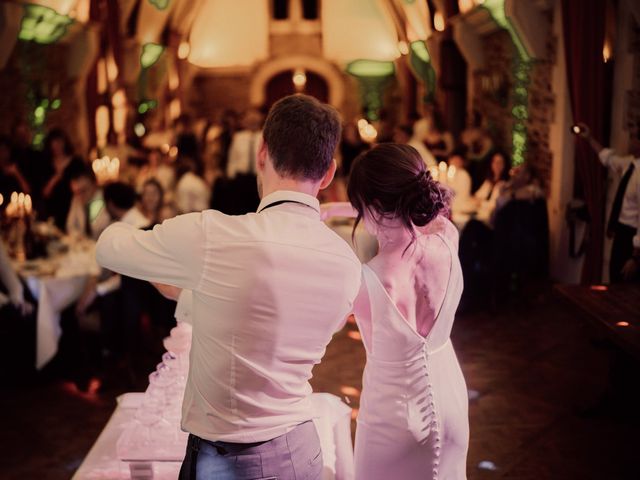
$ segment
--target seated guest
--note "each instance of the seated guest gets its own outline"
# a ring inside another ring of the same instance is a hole
[[[76,305],[76,314],[78,318],[82,318],[94,304],[100,313],[100,322],[104,345],[109,352],[118,348],[113,346],[119,343],[118,337],[122,336],[118,324],[130,302],[123,302],[119,291],[124,280],[117,274],[103,270],[100,275],[92,278],[88,281],[84,291]],[[105,186],[103,195],[105,207],[113,221],[123,222],[136,228],[145,228],[151,224],[135,205],[136,201],[136,194],[134,188],[122,182],[115,182]]]
[[[109,214],[114,221],[120,221],[138,228],[145,228],[151,224],[148,218],[135,206],[136,200],[136,194],[134,189],[130,186],[121,182],[114,182],[105,186],[104,191],[104,200],[106,208]]]
[[[514,169],[512,177],[502,188],[496,202],[494,215],[508,203],[513,200],[526,200],[533,201],[544,197],[544,192],[542,186],[542,182],[535,168],[530,163],[526,163]]]
[[[141,190],[139,208],[141,212],[147,219],[150,225],[155,225],[161,223],[166,219],[176,215],[171,211],[170,207],[166,206],[164,202],[164,189],[158,180],[151,178],[144,183]]]
[[[510,158],[504,153],[500,151],[495,151],[491,156],[491,163],[485,180],[479,189],[475,192],[474,196],[477,207],[477,218],[482,221],[488,221],[491,219],[496,203],[501,191],[505,184],[509,179],[509,174],[511,166]]]
[[[31,193],[29,185],[23,176],[18,167],[12,158],[10,141],[8,137],[4,136],[0,136],[0,194],[5,198],[5,206],[13,191]]]
[[[453,199],[451,208],[453,213],[473,211],[473,200],[471,194],[472,183],[471,178],[466,169],[466,164],[465,153],[463,149],[455,149],[448,158],[449,168],[449,172],[448,185],[453,191],[455,195]]]
[[[43,187],[42,193],[44,212],[44,218],[53,217],[55,224],[59,229],[64,230],[69,212],[73,195],[71,188],[71,173],[82,169],[85,165],[81,158],[74,156],[71,143],[64,131],[57,129],[52,129],[45,140],[44,156]]]
[[[421,119],[412,124],[414,126],[408,125],[398,127],[397,132],[403,132],[405,141],[399,142],[397,138],[394,137],[394,143],[400,143],[409,145],[415,148],[419,153],[427,167],[437,166],[437,162],[435,157],[425,144],[424,139],[429,128],[427,120]],[[403,138],[402,134],[399,138]]]
[[[72,236],[96,239],[111,222],[111,218],[105,206],[102,190],[98,186],[94,172],[88,165],[80,164],[73,168],[69,174],[70,185],[73,196],[66,223],[66,233]]]
[[[155,179],[162,187],[164,191],[169,191],[174,187],[175,181],[175,172],[173,167],[168,164],[167,157],[161,150],[156,148],[151,150],[147,157],[147,164],[142,167],[137,174],[136,183],[136,190],[141,194],[144,184],[150,179]]]

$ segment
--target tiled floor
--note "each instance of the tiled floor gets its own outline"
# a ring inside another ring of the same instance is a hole
[[[460,315],[454,327],[453,338],[469,388],[479,393],[470,403],[471,437],[468,460],[468,478],[473,479],[594,479],[605,480],[640,479],[640,464],[637,460],[640,444],[638,437],[639,414],[630,415],[623,405],[605,415],[587,416],[578,413],[596,399],[606,386],[610,352],[592,340],[590,330],[573,310],[550,294],[544,294],[534,301],[511,307],[496,315],[481,313]],[[5,416],[0,432],[0,479],[65,479],[70,477],[94,441],[115,405],[115,396],[124,389],[116,387],[97,395],[86,395],[77,392],[72,384],[59,381],[41,382],[35,385],[9,388],[0,394],[0,410]],[[361,375],[365,356],[352,323],[333,339],[322,364],[317,367],[313,381],[314,389],[344,396],[343,387],[361,388]],[[357,409],[358,397],[352,394],[349,399]],[[495,469],[478,468],[483,461]],[[637,398],[629,403],[640,405]],[[628,380],[637,382],[640,375]]]

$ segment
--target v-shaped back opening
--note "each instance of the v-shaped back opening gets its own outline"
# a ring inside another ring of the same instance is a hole
[[[447,247],[451,256],[448,277],[444,296],[428,333],[423,336],[417,329],[417,316],[416,319],[416,327],[414,327],[400,310],[395,301],[394,301],[377,274],[368,264],[362,265],[367,268],[370,272],[378,286],[384,295],[404,324],[417,336],[423,341],[428,341],[439,319],[445,304],[448,299],[453,268],[454,261],[453,256],[454,255],[453,250],[447,239],[439,233],[433,233],[440,238]],[[373,308],[370,315],[373,317]],[[369,298],[371,303],[371,294]]]

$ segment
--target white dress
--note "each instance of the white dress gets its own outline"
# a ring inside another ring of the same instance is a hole
[[[362,393],[356,431],[355,460],[356,480],[405,480],[438,479],[456,480],[466,478],[466,459],[469,435],[468,418],[468,399],[466,385],[450,339],[450,333],[463,288],[462,273],[456,250],[448,239],[436,232],[451,251],[452,264],[447,288],[441,308],[427,337],[422,337],[405,318],[393,302],[374,271],[368,265],[363,265],[363,277],[369,298],[371,318],[357,318],[367,352],[367,362],[364,373]]]

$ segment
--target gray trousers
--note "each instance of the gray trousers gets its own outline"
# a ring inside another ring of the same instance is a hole
[[[320,480],[323,466],[322,455],[319,439],[313,422],[309,421],[296,427],[286,434],[264,442],[244,444],[205,440],[193,435],[189,435],[186,454],[178,480]]]

